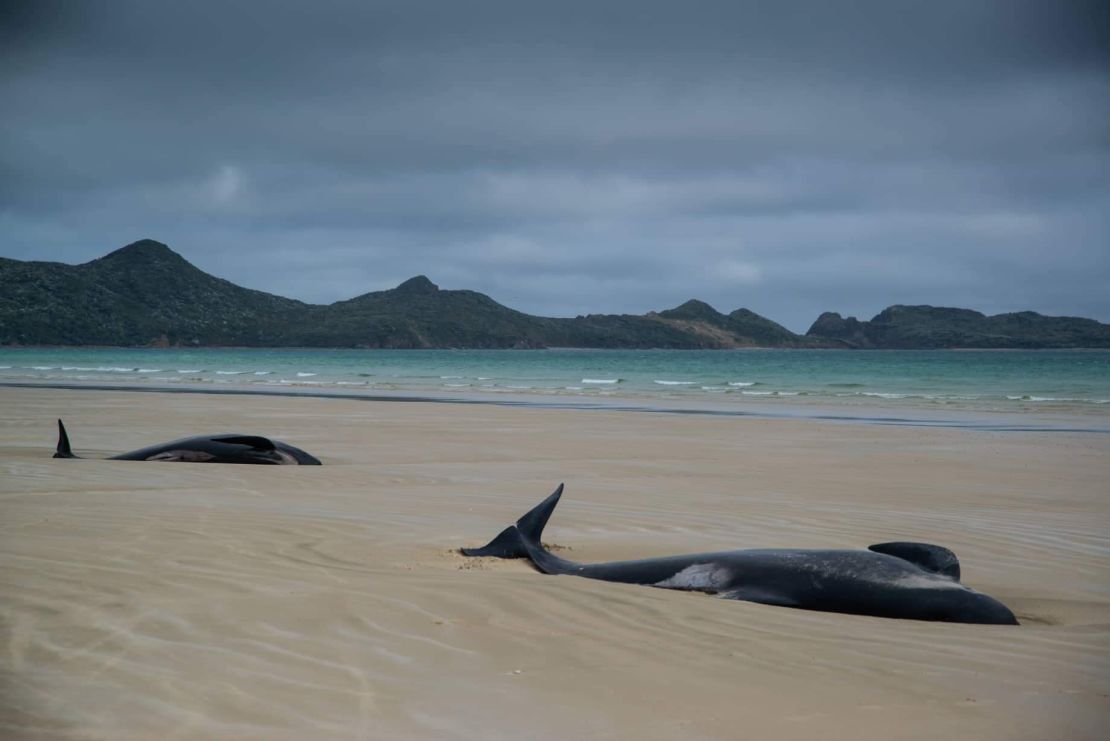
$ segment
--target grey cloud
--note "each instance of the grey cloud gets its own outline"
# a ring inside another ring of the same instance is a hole
[[[1104,286],[1110,274],[1110,45],[1105,5],[1098,2],[783,2],[431,3],[395,2],[56,3],[15,3],[0,34],[0,93],[9,104],[0,123],[0,251],[10,257],[83,261],[142,236],[162,239],[204,269],[252,287],[319,302],[343,299],[423,272],[446,287],[474,287],[520,310],[551,314],[660,309],[697,296],[727,311],[743,305],[801,330],[823,309],[869,316],[891,302],[944,303],[992,311],[1026,309],[1110,318]]]

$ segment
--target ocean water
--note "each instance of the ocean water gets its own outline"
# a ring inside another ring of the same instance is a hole
[[[268,389],[289,388],[341,390],[346,393],[405,393],[463,398],[505,393],[520,396],[653,400],[696,400],[731,409],[754,403],[788,405],[828,403],[893,407],[963,408],[982,411],[1082,411],[1110,414],[1110,351],[1090,350],[1042,351],[827,351],[799,350],[676,351],[590,350],[417,350],[0,348],[0,382],[80,383]]]

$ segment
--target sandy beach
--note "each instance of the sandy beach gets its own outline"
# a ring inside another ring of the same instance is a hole
[[[1110,725],[1110,434],[1019,432],[454,404],[5,388],[0,389],[0,737],[16,739],[588,738],[693,739],[1102,739]],[[861,548],[889,539],[943,543],[960,555],[965,583],[1008,604],[1024,624],[1016,627],[924,623],[776,608],[682,592],[541,575],[523,562],[463,558],[456,548],[482,544],[562,483],[568,488],[544,536],[574,560],[593,561],[753,547]],[[321,457],[324,467],[180,465],[52,458],[56,418],[64,417],[77,453],[95,458],[190,434],[232,431],[277,437]]]

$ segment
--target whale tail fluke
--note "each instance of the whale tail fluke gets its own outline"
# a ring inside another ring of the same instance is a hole
[[[560,484],[555,491],[542,502],[523,516],[514,524],[505,529],[486,545],[480,548],[463,548],[459,551],[465,556],[483,556],[505,558],[525,558],[530,556],[526,543],[539,546],[542,533],[550,517],[562,494],[564,486]]]
[[[59,437],[54,458],[78,458],[72,451],[67,432],[60,418],[58,424]]]
[[[527,553],[519,532],[514,524],[505,529],[486,545],[479,548],[461,548],[460,552],[465,556],[478,557],[493,557],[510,559],[527,557]]]
[[[564,484],[560,483],[556,490],[538,505],[519,519],[515,525],[523,538],[530,543],[539,544],[544,529],[563,492]]]

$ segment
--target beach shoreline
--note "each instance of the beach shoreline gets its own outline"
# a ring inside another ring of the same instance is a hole
[[[135,393],[312,398],[378,403],[420,403],[522,407],[542,409],[744,417],[764,419],[787,419],[882,425],[951,427],[1006,432],[1054,432],[1110,434],[1110,415],[1100,409],[986,411],[967,409],[941,410],[875,401],[867,404],[838,404],[823,398],[785,404],[747,402],[742,406],[687,399],[658,399],[632,396],[586,399],[569,395],[550,395],[470,392],[459,394],[372,389],[357,391],[306,386],[266,388],[232,384],[216,387],[210,384],[177,384],[73,382],[27,382],[0,382],[0,388]]]
[[[0,730],[9,738],[507,738],[511,737],[660,738],[833,738],[1100,739],[1110,718],[1110,578],[1105,567],[1110,548],[1110,437],[1067,429],[1008,431],[964,425],[845,424],[843,420],[707,413],[651,413],[615,406],[576,408],[517,400],[375,399],[249,391],[69,388],[0,385],[0,628],[7,657],[0,674]],[[1016,628],[925,623],[791,610],[672,591],[540,575],[521,562],[463,558],[458,547],[481,545],[561,483],[568,488],[545,536],[576,560],[597,561],[749,547],[861,548],[887,540],[938,541],[961,556],[965,583],[1010,604],[1024,624]],[[94,459],[189,434],[231,432],[274,436],[322,458],[323,467],[180,465],[52,458],[56,417],[65,419],[76,453]]]

